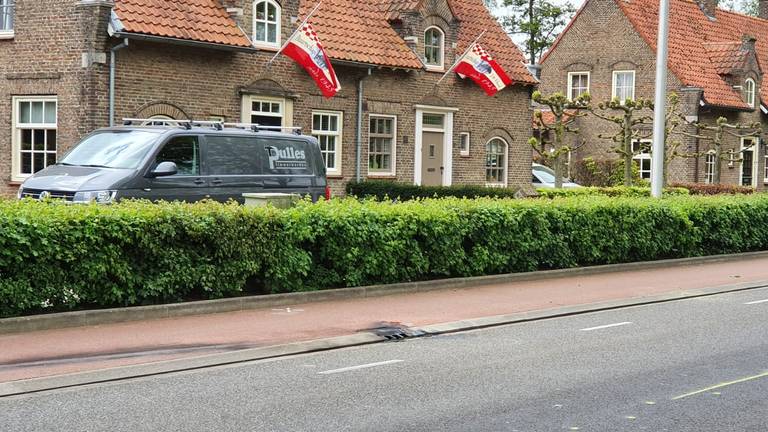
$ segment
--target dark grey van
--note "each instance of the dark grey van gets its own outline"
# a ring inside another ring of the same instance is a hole
[[[98,130],[87,136],[57,163],[35,174],[23,183],[18,197],[47,198],[60,198],[74,202],[93,202],[106,203],[128,198],[191,202],[208,199],[225,202],[232,199],[243,202],[242,194],[264,192],[309,195],[315,200],[328,195],[325,166],[317,140],[309,136],[265,130],[257,126],[241,125],[230,127],[215,123],[205,127],[200,124],[180,122],[176,125],[146,126],[125,126]]]

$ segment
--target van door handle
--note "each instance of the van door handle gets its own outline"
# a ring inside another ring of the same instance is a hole
[[[217,185],[222,184],[223,182],[223,180],[219,179],[215,179],[211,181],[212,184]]]
[[[194,184],[199,185],[201,185],[205,183],[205,180],[201,179],[196,179],[194,182]]]

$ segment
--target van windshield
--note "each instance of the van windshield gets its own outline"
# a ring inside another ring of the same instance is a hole
[[[105,131],[88,136],[66,155],[60,164],[65,165],[112,168],[127,169],[136,169],[152,148],[159,134],[151,131]]]

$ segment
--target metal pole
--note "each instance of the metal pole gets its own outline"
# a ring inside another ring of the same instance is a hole
[[[661,198],[663,193],[665,146],[665,128],[667,89],[667,66],[669,23],[669,0],[660,0],[658,37],[657,46],[656,77],[654,121],[654,128],[652,148],[652,169],[651,196],[657,198]]]

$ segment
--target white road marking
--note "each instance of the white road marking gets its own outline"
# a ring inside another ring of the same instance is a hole
[[[699,390],[694,391],[681,395],[672,398],[672,400],[677,400],[685,398],[714,390],[733,385],[747,382],[759,379],[768,377],[768,372],[764,372],[764,373],[752,376],[739,379],[732,381],[719,384]]]
[[[768,303],[768,299],[763,299],[765,300],[760,300],[744,303],[746,305],[751,305],[763,303]]]
[[[605,325],[594,327],[580,329],[580,331],[591,331],[609,328],[628,325],[633,324],[632,322],[620,322],[622,323],[617,323]]]
[[[319,372],[318,374],[326,375],[358,370],[363,369],[370,368],[392,364],[403,362],[403,360],[390,360],[386,361],[361,365],[331,370]]]

